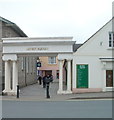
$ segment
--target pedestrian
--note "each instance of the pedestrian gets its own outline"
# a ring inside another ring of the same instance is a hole
[[[46,74],[43,78],[43,88],[47,87],[46,86]]]
[[[43,77],[39,76],[38,81],[39,81],[39,85],[43,84],[42,83],[42,78]]]
[[[53,82],[53,75],[51,74],[49,75],[50,79],[50,82]]]
[[[51,81],[51,79],[52,79],[50,75],[48,75],[45,77],[46,89],[46,97],[49,98],[50,98],[49,91],[49,85]]]

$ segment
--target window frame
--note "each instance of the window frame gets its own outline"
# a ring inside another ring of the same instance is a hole
[[[52,56],[48,57],[48,64],[56,64],[56,57],[55,56]]]
[[[110,48],[114,48],[114,32],[109,32],[108,39],[108,47]]]

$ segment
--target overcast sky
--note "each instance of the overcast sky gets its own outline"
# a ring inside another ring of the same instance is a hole
[[[91,36],[107,22],[112,18],[112,3],[114,0],[0,0],[0,15],[5,18],[15,23],[30,37],[52,37],[69,36],[73,36],[74,38],[73,40],[77,41],[77,43],[82,43],[88,39]]]

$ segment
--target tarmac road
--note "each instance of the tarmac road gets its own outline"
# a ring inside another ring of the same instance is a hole
[[[79,101],[75,100],[65,101],[18,101],[6,100],[2,101],[2,107],[3,105],[2,112],[3,118],[112,118],[112,100],[110,99],[106,100],[106,99],[102,100],[83,100]]]

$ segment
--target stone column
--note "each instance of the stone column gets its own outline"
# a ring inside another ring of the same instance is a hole
[[[3,92],[3,93],[7,93],[8,94],[11,90],[11,65],[10,61],[5,61],[5,88]]]
[[[67,60],[68,64],[67,67],[68,71],[67,76],[67,91],[68,93],[72,93],[71,88],[71,60]]]
[[[12,91],[11,91],[13,95],[16,95],[17,91],[18,79],[18,68],[17,61],[13,61],[13,66],[12,79]]]
[[[59,89],[57,93],[60,94],[63,92],[63,60],[59,60]]]

